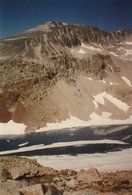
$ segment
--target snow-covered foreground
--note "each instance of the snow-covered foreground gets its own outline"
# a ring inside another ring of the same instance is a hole
[[[41,165],[51,167],[59,170],[62,169],[73,169],[77,170],[82,169],[87,169],[92,167],[96,168],[101,171],[107,171],[107,172],[123,170],[128,170],[132,169],[132,148],[117,152],[111,152],[104,154],[97,153],[93,154],[83,154],[75,156],[67,155],[48,156],[38,156],[32,157],[30,158],[35,158]]]

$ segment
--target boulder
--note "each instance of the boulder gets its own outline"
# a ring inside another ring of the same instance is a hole
[[[86,189],[84,190],[74,191],[68,192],[64,192],[63,195],[101,195],[101,194],[97,194],[99,193],[95,190],[91,189]],[[103,195],[104,194],[102,194],[102,195]]]
[[[7,180],[6,182],[2,183],[5,188],[9,189],[14,188],[14,189],[19,188],[27,187],[28,186],[28,182],[27,182],[23,180],[19,181],[11,180]]]
[[[32,177],[36,176],[38,172],[38,168],[36,166],[32,167],[31,168],[29,164],[29,167],[28,164],[25,168],[25,166],[18,167],[14,167],[10,169],[10,171],[12,179],[15,179],[13,180],[26,177]]]
[[[18,190],[24,195],[62,195],[62,193],[54,186],[47,186],[39,184],[34,184],[36,185],[32,185]]]
[[[78,186],[78,181],[74,179],[70,179],[72,180],[66,182],[66,185],[70,188],[76,188],[77,184]]]
[[[56,187],[52,185],[53,186],[48,186],[47,190],[45,194],[46,195],[62,195],[62,194]]]
[[[15,188],[9,185],[9,187],[8,187],[4,184],[6,183],[0,182],[0,195],[21,195],[19,191]]]
[[[7,189],[2,189],[4,190],[0,190],[0,194],[3,195],[23,195],[16,189],[9,189],[11,190]]]
[[[1,161],[0,163],[0,181],[6,181],[6,180],[11,178],[10,172],[6,169],[3,167],[3,163]]]
[[[78,181],[82,181],[86,183],[91,183],[92,182],[101,180],[101,178],[99,172],[98,173],[97,169],[93,168],[91,168],[87,170],[80,170],[77,174],[77,179]]]
[[[4,178],[5,180],[10,179],[17,180],[15,179],[20,179],[29,178],[37,176],[42,176],[47,174],[51,174],[53,171],[53,169],[52,168],[44,167],[37,163],[37,161],[32,159],[23,158],[15,156],[13,157],[4,157],[0,158],[0,178]]]
[[[28,186],[18,190],[21,192],[21,194],[26,195],[45,195],[45,193],[44,192],[41,184],[37,184],[29,186]]]

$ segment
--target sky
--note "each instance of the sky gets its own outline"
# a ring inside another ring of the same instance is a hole
[[[0,0],[0,37],[4,37],[13,35],[47,22],[50,21],[62,21],[66,23],[82,24],[86,24],[96,26],[104,30],[109,31],[114,31],[126,28],[132,29],[132,0]]]

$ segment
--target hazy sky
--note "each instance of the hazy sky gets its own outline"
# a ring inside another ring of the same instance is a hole
[[[63,21],[67,23],[77,23],[93,25],[105,30],[109,31],[113,31],[118,30],[124,28],[132,28],[132,0],[0,0],[0,37],[2,37],[15,34],[31,28],[48,21]]]

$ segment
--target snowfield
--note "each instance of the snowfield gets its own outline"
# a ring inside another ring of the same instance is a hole
[[[25,125],[21,123],[16,123],[11,120],[7,123],[0,123],[0,135],[15,135],[24,134],[25,133],[26,125]]]
[[[37,162],[44,166],[52,167],[52,168],[60,170],[63,169],[72,169],[79,170],[81,169],[96,168],[100,171],[105,171],[109,172],[113,171],[130,170],[132,169],[132,148],[128,149],[116,152],[111,152],[103,154],[102,153],[88,154],[82,154],[75,156],[68,155],[64,155],[44,156],[38,156],[30,157],[37,160]]]

